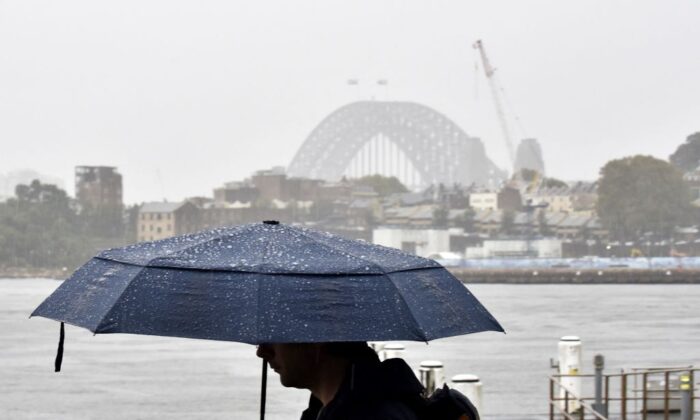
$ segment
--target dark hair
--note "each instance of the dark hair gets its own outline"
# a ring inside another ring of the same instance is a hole
[[[344,358],[352,361],[371,360],[378,359],[376,354],[373,349],[366,344],[368,343],[364,342],[334,342],[326,343],[325,347],[327,352],[331,355]]]

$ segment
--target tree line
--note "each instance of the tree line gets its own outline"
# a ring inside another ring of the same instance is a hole
[[[63,268],[72,269],[83,263],[100,250],[135,242],[137,206],[126,209],[94,209],[79,206],[66,192],[56,186],[35,181],[27,185],[18,185],[15,190],[15,196],[0,204],[0,268]],[[693,177],[684,180],[684,174],[700,173],[700,132],[688,136],[667,161],[649,156],[636,155],[610,161],[602,167],[598,181],[598,193],[597,212],[602,224],[608,229],[611,240],[620,241],[671,239],[677,226],[697,226],[700,221],[700,211],[693,204],[700,190],[700,175],[696,185],[692,185]],[[365,177],[361,182],[386,194],[407,191],[396,178]],[[474,226],[474,210],[467,209],[460,223],[468,229]],[[436,225],[447,225],[447,212],[439,209],[434,216]],[[551,180],[552,186],[558,185],[556,180]],[[538,220],[540,225],[546,227],[542,220]]]
[[[34,180],[28,185],[20,184],[15,187],[15,196],[0,204],[0,267],[9,268],[42,268],[53,269],[65,267],[69,269],[73,269],[86,261],[100,249],[122,245],[133,239],[133,231],[124,220],[122,209],[114,209],[110,212],[88,208],[82,208],[63,190],[53,185]],[[114,211],[120,212],[115,219]]]

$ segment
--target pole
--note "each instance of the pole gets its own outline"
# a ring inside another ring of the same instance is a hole
[[[680,376],[681,405],[681,420],[692,420],[693,415],[692,398],[692,384],[690,375],[687,373],[685,373]]]
[[[593,406],[594,410],[603,416],[607,418],[607,408],[603,401],[603,379],[604,359],[603,355],[599,354],[594,357],[595,375],[595,402]]]
[[[260,420],[264,420],[265,416],[266,393],[267,379],[267,362],[263,358],[262,367],[262,377],[261,388],[260,411]]]

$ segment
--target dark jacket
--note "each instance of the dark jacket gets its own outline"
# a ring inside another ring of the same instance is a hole
[[[342,384],[334,398],[327,406],[322,409],[320,401],[312,396],[309,403],[309,407],[302,413],[301,420],[418,420],[416,413],[426,404],[422,396],[423,387],[407,364],[401,359],[390,359],[380,363],[373,351],[371,356],[364,357],[361,361],[353,362],[349,367]]]

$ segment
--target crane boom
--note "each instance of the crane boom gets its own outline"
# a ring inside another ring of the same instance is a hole
[[[507,149],[510,161],[511,167],[515,164],[515,153],[510,131],[502,103],[499,91],[499,85],[496,79],[495,74],[496,69],[491,64],[487,56],[481,40],[477,40],[472,46],[479,51],[485,74],[488,80],[502,133]]]

